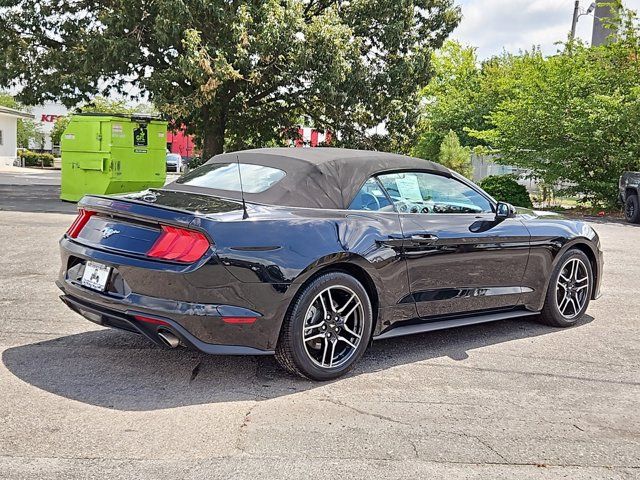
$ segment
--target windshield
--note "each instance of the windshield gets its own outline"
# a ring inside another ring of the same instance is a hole
[[[280,180],[285,176],[285,172],[279,169],[260,165],[238,163],[217,164],[206,164],[184,175],[176,181],[178,184],[215,189],[231,191],[240,191],[240,174],[241,172],[243,190],[247,193],[260,193],[265,191]]]

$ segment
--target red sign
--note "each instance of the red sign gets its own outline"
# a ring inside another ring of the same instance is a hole
[[[52,123],[56,121],[58,117],[64,116],[62,115],[46,114],[42,114],[41,117],[41,121],[43,122],[47,122]]]

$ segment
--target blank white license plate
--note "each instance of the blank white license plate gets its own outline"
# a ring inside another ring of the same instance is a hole
[[[95,290],[101,291],[105,290],[108,279],[111,269],[111,267],[98,263],[90,261],[86,263],[85,268],[81,282],[82,285]]]

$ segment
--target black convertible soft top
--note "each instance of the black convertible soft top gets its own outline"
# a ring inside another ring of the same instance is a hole
[[[450,174],[449,169],[430,161],[391,153],[335,148],[265,148],[225,153],[214,156],[206,164],[227,164],[236,162],[274,167],[284,171],[286,176],[261,193],[245,193],[245,199],[250,202],[285,206],[336,209],[346,209],[366,180],[376,173],[404,170],[424,170]],[[164,188],[171,190],[190,191],[239,200],[240,192],[184,185],[175,182]]]

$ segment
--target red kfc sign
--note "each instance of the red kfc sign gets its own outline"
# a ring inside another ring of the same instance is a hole
[[[61,117],[63,115],[46,114],[42,114],[41,117],[41,121],[44,122],[55,122],[57,118]]]

